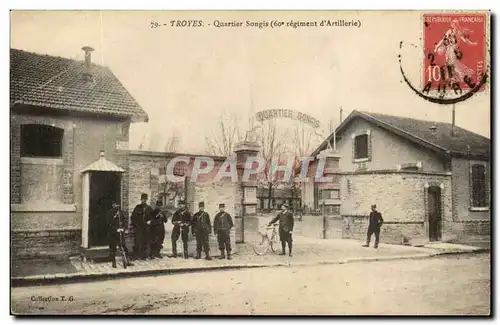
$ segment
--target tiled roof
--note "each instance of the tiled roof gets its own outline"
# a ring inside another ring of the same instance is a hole
[[[472,156],[487,158],[490,156],[490,139],[459,127],[455,125],[453,135],[452,134],[452,123],[428,121],[397,116],[359,111],[353,111],[339,126],[336,131],[338,135],[354,118],[361,118],[367,121],[418,144],[445,154],[455,156]],[[326,144],[332,138],[332,134],[314,153],[317,154]]]
[[[148,116],[132,97],[110,70],[109,68],[92,64],[93,81],[87,81],[84,77],[84,62],[60,57],[38,54],[15,49],[10,49],[10,94],[11,106],[18,104],[23,104],[62,110],[130,118],[135,122],[147,121]]]

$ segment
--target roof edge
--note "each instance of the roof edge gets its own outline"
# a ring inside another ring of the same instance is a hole
[[[354,118],[359,117],[370,123],[372,123],[397,135],[403,137],[408,140],[418,145],[425,147],[445,156],[449,156],[451,153],[449,150],[439,146],[417,136],[376,118],[368,113],[361,111],[353,110],[339,126],[328,136],[326,140],[322,142],[318,148],[311,155],[316,156],[323,147],[332,139],[334,134],[336,135],[342,132],[346,127]]]

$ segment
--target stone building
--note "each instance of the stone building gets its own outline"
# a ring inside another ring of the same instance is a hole
[[[147,121],[147,115],[108,68],[91,63],[91,48],[84,46],[85,62],[59,57],[37,54],[15,49],[10,49],[10,79],[11,197],[11,241],[13,258],[63,257],[80,251],[80,247],[102,246],[105,242],[102,211],[113,199],[127,206],[128,194],[127,169],[125,156],[119,154],[119,150],[128,148],[130,123]]]
[[[336,185],[326,190],[311,182],[303,188],[302,197],[304,204],[326,209],[329,214],[338,215],[343,219],[343,237],[365,238],[366,222],[371,204],[376,204],[385,221],[381,240],[386,242],[418,244],[431,241],[488,242],[490,238],[490,140],[484,137],[448,123],[443,123],[357,111],[353,111],[319,147],[312,155],[317,155],[335,143],[337,162],[335,173],[337,177]]]

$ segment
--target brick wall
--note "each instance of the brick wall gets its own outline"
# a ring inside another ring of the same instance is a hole
[[[442,186],[441,192],[442,218],[442,240],[449,240],[457,236],[453,228],[451,195],[451,175],[392,172],[380,173],[350,174],[343,175],[341,194],[342,199],[341,214],[346,217],[345,224],[344,236],[351,238],[362,239],[366,236],[367,222],[371,204],[376,204],[385,221],[382,242],[395,243],[401,243],[401,237],[408,237],[415,242],[428,240],[428,227],[427,186]]]
[[[425,203],[426,183],[436,182],[443,185],[442,196],[444,199],[444,218],[447,220],[451,219],[451,181],[450,176],[442,175],[430,175],[414,173],[393,172],[379,173],[353,174],[346,174],[342,176],[341,187],[341,196],[342,200],[341,215],[364,215],[369,214],[371,204],[377,204],[379,210],[384,216],[384,220],[389,221],[405,221],[412,222],[425,220]]]
[[[61,185],[68,176],[65,174],[63,165],[48,165],[22,163],[21,168],[22,181],[21,184],[21,193],[22,203],[47,204],[56,204],[64,202],[63,194],[65,190]]]
[[[70,255],[78,255],[81,236],[81,232],[78,230],[66,230],[62,231],[24,231],[16,232],[11,234],[11,249],[15,253],[11,255],[13,260],[20,259],[43,259],[47,258],[56,259],[67,259]]]

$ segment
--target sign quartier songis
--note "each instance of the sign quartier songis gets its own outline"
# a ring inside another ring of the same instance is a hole
[[[303,113],[287,109],[270,109],[262,111],[256,113],[256,120],[260,122],[267,120],[278,118],[287,118],[305,123],[315,128],[320,128],[320,122],[315,118]]]

